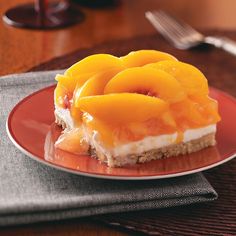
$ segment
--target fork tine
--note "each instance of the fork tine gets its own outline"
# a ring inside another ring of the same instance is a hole
[[[173,28],[174,26],[175,28],[179,33],[181,35],[181,39],[180,39],[182,44],[186,44],[193,46],[199,44],[203,39],[203,35],[189,25],[184,22],[180,21],[173,17],[163,11],[162,10],[162,14],[165,18],[167,22],[168,20],[170,25],[171,23]]]
[[[174,33],[178,38],[179,36],[179,38],[184,36],[185,35],[183,31],[181,26],[175,21],[168,16],[162,11],[155,11],[155,16],[159,16],[159,20],[162,20],[163,24],[163,26],[168,27],[170,31]]]
[[[146,16],[154,26],[169,42],[173,44],[178,48],[182,49],[186,49],[190,47],[195,46],[202,42],[204,36],[189,25],[176,19],[168,14],[161,10],[158,11],[148,12],[147,11]]]
[[[169,23],[170,24],[178,30],[180,34],[181,33],[183,36],[190,35],[199,35],[199,36],[201,35],[198,31],[193,28],[188,24],[182,21],[178,20],[174,17],[161,10],[159,11],[160,13]]]
[[[167,27],[165,23],[163,23],[162,17],[158,16],[160,15],[155,13],[149,11],[148,13],[147,11],[145,15],[153,25],[170,43],[175,44],[177,43],[178,45],[177,41],[175,32],[174,32]]]
[[[193,33],[184,27],[180,23],[175,21],[174,18],[171,17],[163,12],[158,13],[162,17],[164,24],[165,22],[165,27],[169,27],[171,32],[172,31],[175,32],[176,36],[175,40],[178,40],[178,44],[184,44],[186,45],[191,43],[196,42],[197,37],[197,33]]]

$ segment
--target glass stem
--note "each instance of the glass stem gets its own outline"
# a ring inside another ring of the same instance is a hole
[[[44,23],[46,19],[46,14],[48,2],[47,0],[35,0],[35,11],[37,12],[39,16],[39,20],[42,26],[43,24],[44,26]]]

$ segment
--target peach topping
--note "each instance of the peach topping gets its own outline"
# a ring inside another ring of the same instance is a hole
[[[147,136],[151,136],[176,132],[180,133],[190,128],[196,128],[216,123],[220,120],[216,101],[208,97],[208,86],[206,78],[198,69],[191,65],[179,61],[169,54],[153,50],[140,50],[119,58],[106,54],[99,54],[90,56],[75,64],[66,71],[64,75],[59,75],[55,78],[58,82],[55,92],[55,102],[57,106],[70,110],[73,118],[79,126],[84,121],[89,129],[98,131],[103,142],[109,146],[113,146],[120,143],[139,140]]]

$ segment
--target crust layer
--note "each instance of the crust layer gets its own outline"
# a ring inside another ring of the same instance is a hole
[[[210,146],[214,146],[216,143],[215,137],[215,133],[211,133],[211,134],[206,135],[198,139],[192,140],[188,142],[184,143],[175,144],[160,148],[151,150],[137,155],[132,154],[125,156],[112,156],[108,157],[101,153],[99,153],[93,148],[89,149],[91,150],[91,155],[99,160],[108,164],[108,166],[113,167],[118,167],[128,165],[132,165],[138,163],[142,163],[163,158],[167,158],[173,156],[183,155],[192,153],[203,149]]]

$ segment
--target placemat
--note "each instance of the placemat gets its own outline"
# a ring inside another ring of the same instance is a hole
[[[152,235],[236,235],[236,158],[228,163],[205,172],[204,174],[219,194],[219,199],[213,202],[196,206],[180,207],[169,209],[120,214],[116,214],[105,216],[99,216],[96,220],[102,221],[114,226],[123,228]],[[143,49],[153,49],[166,51],[174,55],[180,60],[193,64],[200,68],[207,77],[210,85],[225,91],[236,97],[236,57],[233,56],[219,49],[202,47],[197,49],[182,51],[174,48],[167,43],[158,33],[154,35],[142,36],[118,41],[105,43],[89,49],[82,49],[61,57],[52,60],[31,69],[33,71],[66,68],[75,62],[93,53],[111,53],[118,56],[123,55],[132,50]],[[203,32],[207,35],[218,35],[230,37],[231,39],[236,40],[236,32],[211,30]]]
[[[147,181],[126,181],[108,180],[79,176],[59,171],[43,165],[31,159],[14,147],[7,135],[5,129],[5,125],[8,114],[15,104],[21,99],[33,92],[39,89],[55,83],[54,77],[58,71],[50,72],[34,72],[23,74],[0,77],[0,121],[1,138],[0,155],[0,226],[12,225],[64,219],[108,213],[134,211],[148,209],[163,208],[188,204],[206,202],[217,199],[217,194],[202,174],[196,174],[177,178]],[[31,124],[29,120],[24,120]]]

